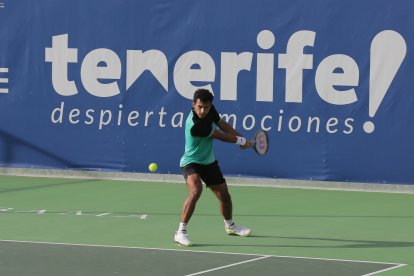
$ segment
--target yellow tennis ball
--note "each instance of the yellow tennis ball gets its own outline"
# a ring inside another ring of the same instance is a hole
[[[148,167],[151,172],[155,172],[158,168],[158,165],[155,163],[150,163]]]

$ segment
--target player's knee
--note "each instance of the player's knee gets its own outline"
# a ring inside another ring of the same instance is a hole
[[[202,193],[202,188],[194,188],[196,189],[192,189],[189,193],[189,197],[190,196],[192,200],[198,200],[200,197]]]

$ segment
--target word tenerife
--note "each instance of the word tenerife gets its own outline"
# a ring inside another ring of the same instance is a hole
[[[369,117],[374,116],[389,87],[406,55],[406,44],[404,39],[398,32],[386,30],[377,34],[371,42]],[[316,90],[321,99],[330,104],[337,105],[345,105],[354,103],[358,100],[355,89],[359,84],[359,68],[356,62],[352,57],[342,54],[335,54],[325,57],[316,68],[315,77],[315,84]],[[122,73],[122,66],[120,58],[114,51],[104,48],[99,48],[89,52],[83,58],[80,68],[80,76],[83,86],[88,93],[98,97],[112,97],[121,93],[119,83]],[[285,93],[285,103],[302,103],[303,96],[303,78],[304,70],[314,69],[313,55],[304,53],[305,47],[314,47],[316,33],[308,30],[302,30],[292,34],[288,41],[285,53],[278,54],[278,68],[286,70]],[[211,84],[216,80],[216,69],[215,60],[207,53],[196,49],[182,54],[176,61],[173,71],[173,78],[174,84],[179,94],[186,98],[191,99],[194,91],[198,88],[206,88],[213,91]],[[69,48],[69,34],[63,34],[52,37],[52,48],[45,48],[45,61],[52,63],[52,81],[55,91],[62,96],[72,96],[78,93],[77,82],[68,79],[69,63],[78,63],[78,48]],[[164,53],[158,50],[152,49],[147,51],[135,50],[126,50],[126,91],[130,88],[145,71],[149,71],[167,92],[169,86],[168,81],[169,77],[168,60]],[[237,81],[240,71],[252,71],[254,53],[250,52],[237,53],[233,52],[221,52],[220,100],[237,101]],[[275,58],[273,53],[256,53],[256,101],[267,102],[273,102],[275,66]],[[263,30],[257,36],[257,45],[263,50],[268,50],[275,45],[275,35],[270,30]],[[372,132],[374,127],[372,122],[366,122],[363,129],[367,132]],[[205,86],[195,86],[196,83],[204,82]]]

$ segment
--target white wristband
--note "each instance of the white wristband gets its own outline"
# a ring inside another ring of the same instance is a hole
[[[236,144],[239,145],[243,146],[245,145],[247,140],[246,139],[246,138],[238,136],[236,136],[237,139]]]

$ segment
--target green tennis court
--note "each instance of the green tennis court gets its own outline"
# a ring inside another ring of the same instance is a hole
[[[16,276],[33,275],[228,275],[401,275],[414,275],[414,216],[412,212],[414,205],[414,194],[333,191],[239,186],[230,186],[234,201],[235,221],[253,229],[253,236],[245,238],[225,235],[223,222],[218,210],[218,202],[209,191],[205,189],[188,229],[194,246],[189,248],[176,247],[171,241],[178,224],[181,205],[186,193],[185,184],[109,180],[0,176],[0,275]]]

